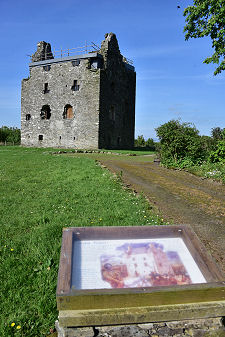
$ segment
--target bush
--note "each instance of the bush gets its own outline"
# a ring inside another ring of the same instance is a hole
[[[222,140],[218,140],[216,144],[215,150],[210,152],[209,158],[209,162],[215,163],[220,162],[225,163],[225,129],[223,129],[222,136]]]
[[[167,165],[172,162],[176,165],[185,159],[190,163],[191,162],[196,163],[203,160],[207,157],[207,148],[205,139],[199,136],[199,132],[193,124],[187,123],[182,123],[178,120],[172,120],[156,128],[157,135],[160,140],[160,155],[162,163]]]

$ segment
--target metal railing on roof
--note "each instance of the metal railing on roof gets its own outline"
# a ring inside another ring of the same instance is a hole
[[[58,50],[57,51],[54,47],[52,53],[54,57],[61,57],[72,56],[78,54],[84,54],[94,52],[98,52],[100,49],[101,48],[94,43],[92,41],[90,45],[89,46],[86,42],[84,46],[74,48],[62,49],[62,48]]]
[[[79,54],[84,54],[98,52],[100,51],[100,47],[93,42],[90,43],[92,44],[89,44],[85,43],[85,45],[80,47],[64,49],[61,48],[57,50],[54,47],[52,52],[48,53],[45,53],[45,55],[42,60],[51,59],[53,55],[54,58],[62,58]],[[128,64],[133,65],[133,61],[132,60],[125,57],[123,57],[123,61]],[[32,59],[32,56],[31,55],[27,55],[30,56]]]

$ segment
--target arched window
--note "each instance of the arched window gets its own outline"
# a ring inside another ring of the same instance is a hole
[[[40,117],[41,115],[41,119],[45,120],[50,119],[51,115],[51,110],[49,105],[43,105],[41,110]]]
[[[63,113],[63,119],[72,119],[74,117],[73,108],[71,105],[67,104],[68,105],[65,105]]]

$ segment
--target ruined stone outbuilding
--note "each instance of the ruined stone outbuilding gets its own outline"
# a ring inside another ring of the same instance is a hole
[[[121,55],[115,33],[108,33],[105,37],[99,49],[77,55],[62,56],[57,58],[53,56],[50,44],[43,41],[38,43],[37,50],[32,57],[32,63],[29,64],[30,76],[22,81],[21,108],[21,144],[25,146],[87,149],[110,148],[132,148],[134,143],[135,105],[136,74],[133,66]]]

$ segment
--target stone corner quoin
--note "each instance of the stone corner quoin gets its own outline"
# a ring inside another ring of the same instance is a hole
[[[87,149],[110,148],[125,149],[132,148],[134,144],[135,108],[136,75],[135,69],[120,52],[117,39],[115,34],[111,33],[105,35],[100,48],[77,55],[61,55],[55,58],[51,50],[51,45],[43,41],[38,43],[37,50],[32,56],[32,61],[29,65],[30,74],[28,78],[22,80],[21,101],[21,144],[25,146]]]

